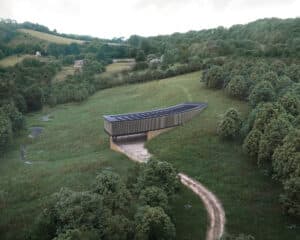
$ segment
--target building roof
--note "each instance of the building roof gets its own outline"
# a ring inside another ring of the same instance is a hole
[[[175,114],[184,112],[189,111],[193,109],[203,109],[207,107],[207,103],[184,103],[177,105],[166,108],[158,109],[150,111],[142,112],[131,113],[114,115],[103,115],[104,119],[110,122],[126,121],[133,120],[138,120],[151,118],[155,118],[163,116]]]

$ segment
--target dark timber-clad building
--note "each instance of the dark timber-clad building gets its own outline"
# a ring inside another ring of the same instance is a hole
[[[207,107],[207,103],[185,103],[162,109],[152,110],[154,111],[141,112],[124,114],[114,115],[104,115],[104,129],[110,136],[114,138],[120,136],[137,134],[142,133],[147,133],[153,131],[169,128],[181,125],[189,120],[205,108]]]

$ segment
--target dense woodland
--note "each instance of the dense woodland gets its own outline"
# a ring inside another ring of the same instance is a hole
[[[227,29],[222,27],[213,29],[146,38],[134,35],[127,40],[119,39],[107,40],[94,38],[87,36],[63,35],[37,24],[27,23],[19,24],[11,20],[1,20],[0,25],[0,59],[15,54],[33,54],[39,50],[43,56],[51,57],[51,61],[42,61],[38,59],[27,59],[12,67],[0,68],[0,151],[4,152],[14,138],[25,126],[24,114],[42,109],[44,105],[52,106],[62,103],[83,101],[98,90],[124,84],[139,83],[168,77],[203,69],[202,80],[209,89],[222,89],[229,97],[247,101],[252,110],[244,120],[235,109],[228,109],[217,127],[218,135],[225,141],[239,141],[244,151],[262,172],[274,179],[282,188],[282,194],[278,197],[282,205],[283,213],[299,219],[300,215],[300,36],[300,18],[283,20],[279,19],[263,19],[244,25],[236,25]],[[37,220],[35,233],[39,240],[39,231],[48,232],[48,239],[72,239],[88,236],[92,239],[158,239],[158,233],[166,239],[174,239],[174,225],[172,221],[172,212],[167,205],[176,189],[175,170],[166,163],[151,162],[146,168],[137,170],[136,178],[127,180],[135,182],[127,185],[116,174],[104,173],[97,177],[95,185],[88,192],[75,192],[65,189],[53,196],[54,200],[45,210],[42,217]],[[14,39],[23,37],[23,33],[18,32],[19,27],[87,41],[83,44],[63,45],[38,41],[30,44],[12,43]],[[114,58],[136,58],[136,64],[133,70],[109,76],[99,75]],[[53,77],[63,66],[72,64],[76,59],[84,59],[85,64],[82,70],[62,82],[52,82]],[[160,176],[161,166],[167,168],[170,174],[164,185]],[[126,212],[124,207],[130,204],[130,198],[138,199],[139,206],[130,206],[130,211]],[[120,195],[128,197],[128,201],[119,201]],[[82,210],[82,219],[77,220],[77,216]],[[242,235],[239,239],[253,239]],[[106,44],[109,42],[119,43],[114,45]],[[112,237],[112,232],[118,235]]]

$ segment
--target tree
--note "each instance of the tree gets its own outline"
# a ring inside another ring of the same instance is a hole
[[[174,224],[171,221],[168,215],[166,215],[162,208],[158,207],[151,207],[147,206],[140,209],[135,216],[136,230],[135,240],[142,240],[146,239],[157,240],[161,239],[168,240],[175,239],[176,232]]]
[[[255,106],[262,102],[272,102],[275,98],[275,92],[273,87],[271,83],[267,81],[264,81],[257,83],[251,92],[249,98],[250,104],[253,106]]]
[[[99,239],[102,235],[105,224],[110,215],[103,205],[101,196],[97,194],[89,192],[77,192],[64,188],[63,188],[57,193],[56,193],[50,198],[47,206],[36,220],[33,233],[31,234],[33,239],[53,239],[56,235],[58,239],[84,239],[85,236],[88,239]]]
[[[280,117],[273,119],[265,128],[264,134],[262,136],[259,143],[258,159],[258,163],[261,167],[264,163],[271,162],[271,158],[273,153],[277,146],[281,145],[284,138],[289,132],[291,128],[291,124],[285,119],[283,117]]]
[[[108,218],[105,225],[102,239],[107,240],[128,240],[133,239],[134,230],[132,222],[122,215],[115,215]]]
[[[221,240],[254,240],[256,239],[252,236],[250,235],[241,234],[235,235],[227,234],[228,233],[224,234],[221,238]]]
[[[67,229],[65,232],[61,233],[56,237],[52,240],[83,240],[81,239],[90,240],[97,240],[101,239],[100,236],[99,232],[97,229],[89,228],[77,228],[75,229]]]
[[[254,129],[251,130],[245,139],[243,145],[243,149],[245,153],[246,153],[253,158],[255,158],[256,159],[258,154],[259,148],[259,144],[262,134],[262,132],[254,128]]]
[[[103,196],[103,201],[104,205],[111,209],[113,214],[118,210],[126,210],[130,203],[131,196],[129,191],[126,189],[125,185],[121,180],[121,179],[118,174],[108,171],[104,171],[97,175],[95,184],[94,185],[94,192]]]
[[[147,60],[146,59],[145,54],[143,50],[139,50],[137,53],[136,57],[136,61],[139,62]]]
[[[2,106],[3,111],[6,113],[9,118],[10,119],[13,132],[16,132],[24,128],[25,124],[25,120],[24,116],[20,113],[13,103],[9,103]]]
[[[170,163],[163,161],[152,160],[147,163],[142,171],[141,175],[139,176],[138,183],[140,189],[143,189],[147,187],[154,186],[158,187],[164,190],[170,198],[173,195],[178,188],[179,182],[179,178],[178,180],[177,174],[173,166]]]
[[[90,227],[97,228],[101,233],[103,230],[103,228],[107,214],[103,205],[101,196],[97,194],[88,192],[75,192],[68,189],[61,189],[61,191],[55,194],[54,197],[55,199],[54,210],[57,223],[57,232],[62,233],[69,229],[74,229],[83,227],[90,228]]]
[[[284,193],[280,195],[280,201],[283,207],[284,212],[287,214],[295,217],[300,218],[300,178],[298,174],[298,177],[294,177],[289,179],[284,182]]]
[[[277,89],[279,85],[279,79],[277,73],[272,71],[271,71],[264,73],[262,76],[262,81],[265,81],[271,83],[274,89]]]
[[[272,164],[275,178],[283,180],[286,179],[293,177],[297,177],[300,176],[300,157],[299,159],[300,153],[300,130],[296,128],[296,130],[289,131],[291,132],[283,139],[283,144],[276,149],[272,157],[273,160]]]
[[[264,132],[265,128],[266,125],[270,123],[273,119],[277,118],[279,115],[284,114],[286,113],[284,109],[280,104],[276,103],[260,103],[255,109],[255,120],[253,126],[255,128],[261,131],[262,132]]]
[[[291,64],[288,68],[287,70],[287,74],[290,78],[292,81],[296,82],[300,82],[300,66],[295,64]]]
[[[148,187],[141,191],[141,193],[139,197],[139,199],[142,205],[147,205],[151,207],[160,207],[166,212],[167,212],[169,208],[168,205],[168,197],[164,191],[160,188],[156,187],[152,186],[154,187]]]
[[[240,116],[240,115],[235,109],[231,108],[229,109],[228,109],[219,123],[217,128],[217,132],[220,137],[230,139],[237,137],[239,134],[242,122]]]
[[[44,99],[44,95],[43,91],[40,87],[34,86],[27,88],[24,93],[28,111],[35,111],[39,110],[43,107]]]
[[[294,116],[298,116],[300,112],[300,101],[298,97],[297,98],[295,94],[287,93],[286,94],[279,98],[279,103],[283,106],[287,113],[288,113]]]
[[[243,99],[246,97],[248,88],[248,85],[244,77],[240,75],[235,75],[230,81],[226,87],[226,88],[228,95],[241,99]]]
[[[11,142],[12,136],[12,127],[11,122],[7,113],[0,108],[0,152],[3,152],[6,146]]]
[[[210,88],[220,89],[223,88],[225,78],[225,74],[222,68],[222,67],[213,65],[215,66],[213,66],[204,72],[203,79],[206,84],[207,87]]]

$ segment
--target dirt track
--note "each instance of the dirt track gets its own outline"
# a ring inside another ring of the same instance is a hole
[[[224,232],[225,220],[225,214],[221,204],[215,195],[206,188],[200,183],[199,182],[194,180],[188,176],[182,173],[177,174],[180,178],[181,183],[191,189],[194,193],[200,197],[208,213],[210,222],[209,221],[209,226],[207,230],[206,239],[207,240],[216,240],[220,239]]]
[[[209,224],[206,236],[206,240],[216,240],[220,239],[224,232],[225,220],[225,213],[220,202],[215,195],[206,188],[202,184],[183,173],[179,173],[178,175],[182,184],[191,189],[194,193],[200,197],[208,213],[209,219]],[[151,155],[144,146],[145,139],[141,138],[134,139],[127,139],[123,138],[122,140],[116,143],[120,148],[124,154],[128,156],[132,160],[140,162],[145,162],[149,159]]]

